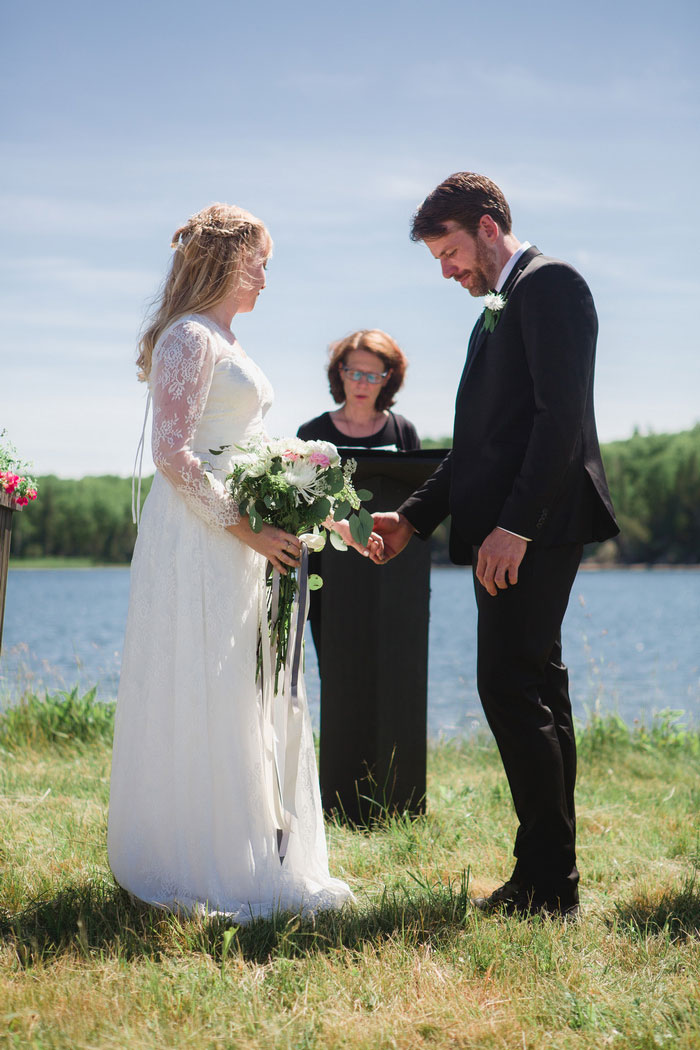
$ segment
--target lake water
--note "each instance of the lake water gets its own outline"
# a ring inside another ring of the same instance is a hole
[[[654,713],[664,709],[684,710],[694,725],[700,724],[700,572],[690,570],[580,572],[575,582],[563,630],[564,658],[570,669],[575,714],[583,721],[592,708],[618,712],[629,724],[636,719],[650,720]],[[19,696],[26,687],[54,689],[98,685],[100,695],[106,699],[116,695],[129,588],[129,571],[123,567],[76,570],[9,570],[2,654],[0,658],[0,705]],[[430,736],[457,734],[484,723],[475,687],[475,643],[476,613],[470,571],[454,568],[432,569],[428,720]],[[320,688],[314,650],[309,637],[307,648],[307,682],[312,717],[318,726]]]

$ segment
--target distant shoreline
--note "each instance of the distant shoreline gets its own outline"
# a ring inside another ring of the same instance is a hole
[[[579,567],[579,571],[602,571],[621,570],[637,572],[650,571],[695,571],[700,570],[700,564],[696,563],[681,564],[667,563],[638,563],[626,564],[620,563],[604,564],[600,564],[592,562],[582,562]]]
[[[80,569],[128,569],[131,563],[94,563],[85,558],[68,558],[49,557],[45,558],[10,560],[9,571]],[[630,564],[618,563],[603,564],[590,561],[583,561],[578,571],[591,572],[604,572],[621,570],[633,572],[658,571],[700,571],[700,564],[696,563],[681,564],[667,563],[634,563]],[[433,568],[465,568],[448,562],[433,563]]]

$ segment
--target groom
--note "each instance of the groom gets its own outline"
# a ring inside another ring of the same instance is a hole
[[[585,542],[605,540],[618,532],[599,450],[593,407],[593,387],[597,318],[591,294],[583,278],[568,264],[543,256],[537,248],[513,237],[509,207],[500,189],[486,177],[462,171],[446,179],[421,204],[413,219],[411,239],[425,243],[447,279],[455,280],[473,296],[486,296],[485,308],[470,337],[466,361],[456,397],[453,448],[427,482],[394,512],[374,514],[375,530],[384,537],[384,561],[400,553],[415,532],[425,540],[442,520],[451,514],[450,558],[457,564],[472,564],[478,611],[478,687],[486,718],[499,747],[519,823],[514,849],[515,869],[504,885],[473,903],[484,912],[576,914],[578,906],[574,797],[576,753],[566,666],[562,663],[561,626]]]

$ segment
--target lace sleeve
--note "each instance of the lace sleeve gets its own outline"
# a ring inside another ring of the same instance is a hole
[[[221,482],[205,472],[205,467],[191,448],[192,439],[205,407],[213,376],[215,357],[209,334],[204,326],[192,321],[183,321],[171,328],[155,347],[150,384],[153,400],[152,454],[155,465],[178,491],[193,511],[209,525],[222,528],[238,523],[240,516],[237,507]]]

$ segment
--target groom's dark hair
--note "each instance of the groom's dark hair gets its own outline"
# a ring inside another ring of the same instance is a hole
[[[511,233],[512,221],[509,205],[499,187],[485,176],[469,172],[458,172],[446,179],[427,196],[413,216],[411,230],[411,240],[416,241],[437,238],[446,234],[445,223],[453,220],[471,235],[475,236],[482,216],[488,213],[498,225],[504,234]]]

